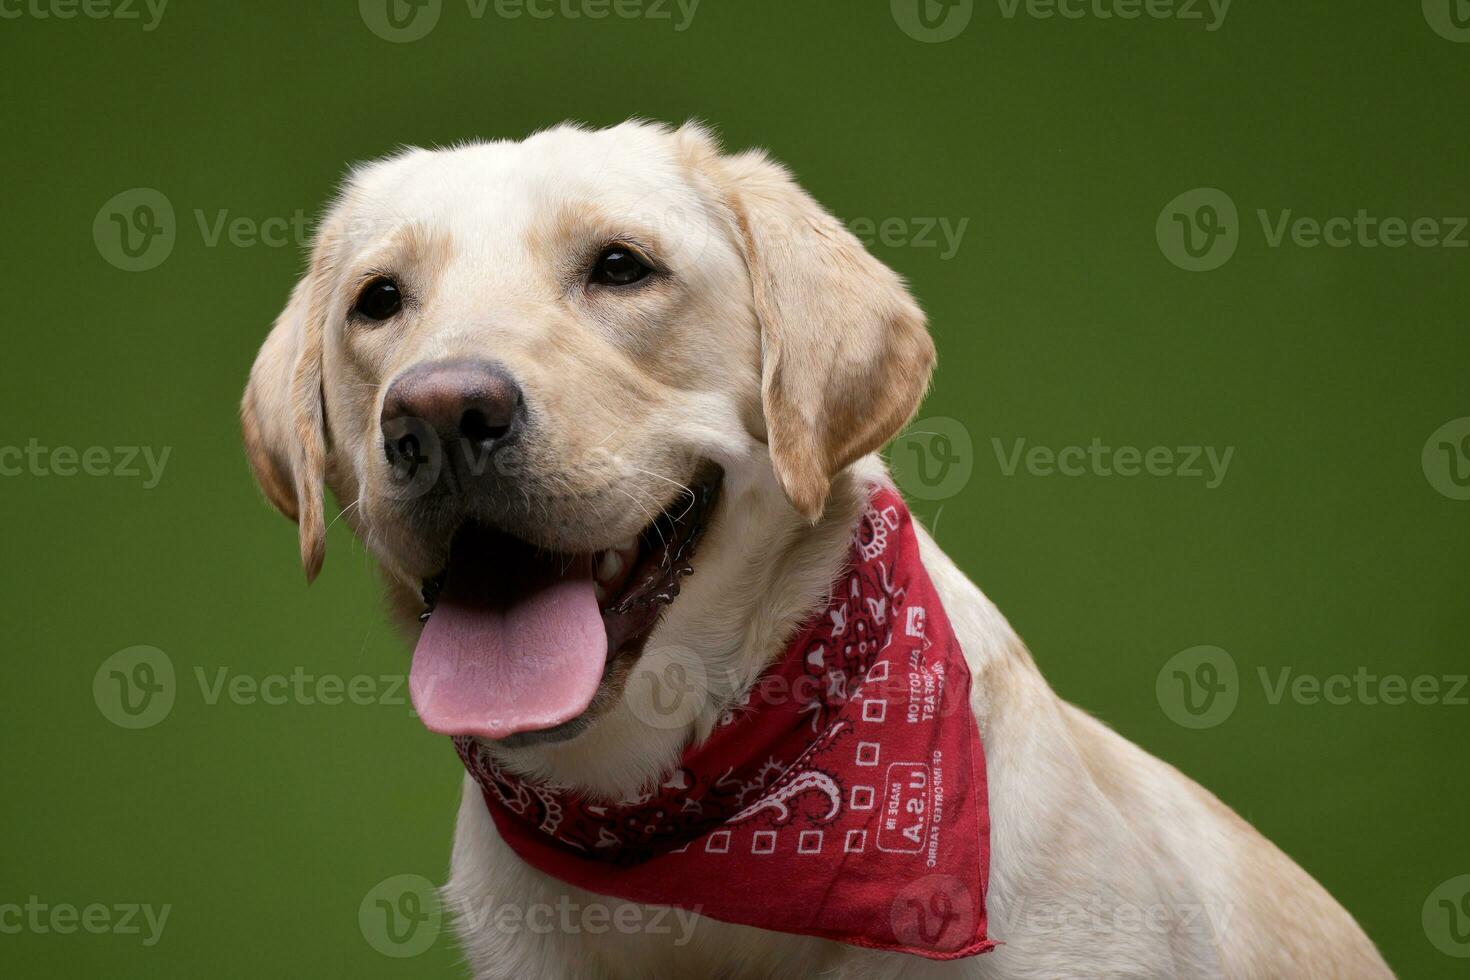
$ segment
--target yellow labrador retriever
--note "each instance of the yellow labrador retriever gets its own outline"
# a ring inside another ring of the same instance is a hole
[[[355,169],[318,231],[311,263],[255,361],[242,409],[247,454],[266,496],[299,525],[301,556],[310,578],[323,566],[325,485],[345,506],[344,517],[382,568],[395,614],[415,636],[425,610],[456,608],[455,585],[493,566],[514,569],[497,587],[518,594],[516,612],[488,624],[448,611],[415,654],[413,689],[424,722],[435,731],[472,737],[506,770],[602,799],[629,799],[660,778],[737,703],[829,593],[870,487],[886,479],[877,451],[909,421],[927,388],[935,353],[921,312],[901,281],[761,152],[725,155],[705,128],[632,122],[597,132],[567,124],[523,140],[410,151]],[[1384,977],[1390,970],[1349,914],[1300,868],[1205,790],[1055,696],[1003,616],[921,530],[922,556],[974,677],[970,700],[988,759],[991,857],[987,908],[995,951],[941,962],[682,914],[670,929],[615,927],[652,921],[653,910],[579,891],[523,863],[496,831],[476,783],[466,778],[446,895],[477,978],[739,978]],[[677,663],[707,679],[679,724],[655,724],[626,697],[630,671]],[[496,910],[585,907],[605,905],[604,928],[511,919]],[[636,585],[665,591],[631,613],[616,600]],[[554,581],[533,597],[527,581]]]

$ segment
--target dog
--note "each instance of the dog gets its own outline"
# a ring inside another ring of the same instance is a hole
[[[414,700],[430,729],[467,737],[503,770],[601,800],[631,800],[671,772],[685,748],[707,737],[829,596],[872,488],[888,484],[879,450],[911,420],[927,389],[936,356],[923,313],[903,283],[763,152],[725,153],[707,127],[633,121],[602,130],[565,124],[522,139],[404,152],[354,169],[318,227],[308,268],[255,360],[241,408],[246,455],[267,498],[297,524],[307,578],[321,571],[325,547],[324,486],[382,571],[393,617],[416,639]],[[1384,977],[1393,974],[1355,920],[1305,872],[1208,792],[1053,694],[1008,621],[919,527],[918,549],[972,677],[969,698],[987,769],[990,866],[983,904],[997,947],[981,956],[940,960],[730,922],[683,909],[674,929],[503,928],[486,909],[605,905],[612,920],[659,911],[567,885],[522,859],[498,831],[479,784],[466,776],[445,897],[476,978],[733,978]],[[462,631],[479,629],[451,593],[487,573],[505,590],[563,589],[556,601],[527,598],[473,641],[500,650],[497,668],[467,677]],[[633,673],[675,665],[699,671],[678,725],[651,725],[628,696]],[[608,612],[634,584],[660,600]]]

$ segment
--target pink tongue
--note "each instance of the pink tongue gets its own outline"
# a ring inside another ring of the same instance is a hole
[[[486,551],[469,549],[476,559],[453,561],[442,593],[414,651],[410,682],[413,705],[426,727],[435,733],[495,738],[549,728],[574,719],[588,708],[601,682],[607,654],[607,638],[594,591],[590,561],[582,559],[572,568],[551,567],[503,538],[506,546]]]

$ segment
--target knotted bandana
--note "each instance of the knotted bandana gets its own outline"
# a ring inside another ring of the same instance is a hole
[[[502,769],[468,737],[454,740],[462,761],[479,786],[500,834],[523,860],[555,878],[588,891],[640,903],[680,907],[726,922],[937,959],[955,959],[990,951],[985,912],[989,857],[989,819],[983,750],[969,701],[971,678],[955,634],[922,563],[910,513],[896,490],[876,487],[852,537],[850,560],[825,608],[813,616],[739,704],[726,714],[707,740],[686,750],[676,771],[636,799],[604,804],[563,787],[530,782]]]

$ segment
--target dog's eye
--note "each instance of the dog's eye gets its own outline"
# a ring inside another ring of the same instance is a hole
[[[368,319],[375,321],[383,321],[395,316],[402,308],[402,295],[396,283],[389,279],[379,278],[369,283],[359,295],[354,307],[355,312]]]
[[[633,284],[646,278],[653,270],[647,265],[630,249],[618,245],[605,250],[599,258],[592,271],[592,282],[613,286],[624,286]]]

